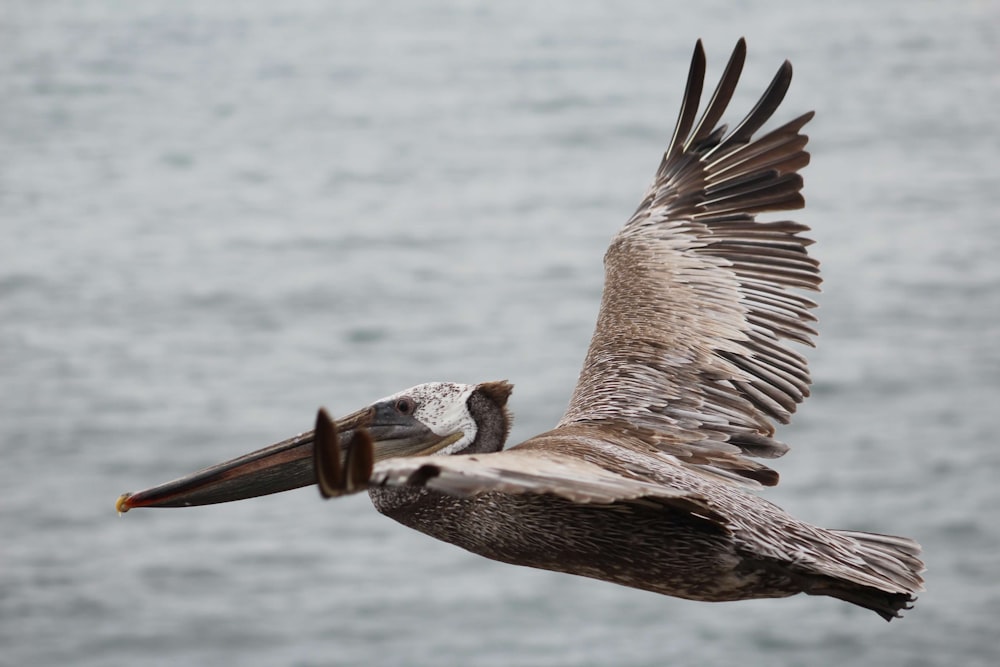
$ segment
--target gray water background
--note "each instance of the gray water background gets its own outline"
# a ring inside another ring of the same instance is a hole
[[[989,1],[788,3],[734,2],[294,2],[2,2],[0,13],[0,665],[152,665],[1000,665],[1000,452],[995,441],[1000,387],[1000,131],[1000,5]],[[565,406],[591,333],[601,291],[603,248],[639,200],[672,128],[694,39],[705,38],[712,84],[740,35],[749,39],[749,59],[733,113],[747,109],[784,58],[797,72],[779,120],[816,108],[801,220],[811,226],[824,273],[819,348],[810,352],[815,392],[781,435],[794,449],[777,464],[784,480],[765,496],[817,524],[913,535],[926,547],[928,590],[905,619],[890,624],[837,600],[810,598],[718,604],[682,601],[594,581],[493,563],[395,525],[360,496],[323,504],[313,488],[229,506],[114,514],[118,493],[151,485],[307,429],[319,404],[341,414],[421,380],[514,381],[515,442],[552,426]]]

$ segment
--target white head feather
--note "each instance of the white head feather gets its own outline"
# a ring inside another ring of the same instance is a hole
[[[467,403],[469,398],[476,388],[474,385],[444,382],[429,382],[412,387],[382,399],[382,401],[392,402],[404,398],[408,398],[415,402],[414,418],[426,426],[437,435],[444,437],[459,432],[463,432],[463,437],[438,452],[440,454],[450,454],[460,451],[470,445],[476,438],[478,426],[470,412]]]

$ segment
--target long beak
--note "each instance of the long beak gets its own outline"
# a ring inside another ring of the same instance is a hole
[[[116,508],[121,514],[137,507],[181,507],[229,502],[290,490],[318,483],[314,462],[315,431],[309,431],[240,457],[214,465],[178,479],[134,493],[121,494],[116,503]],[[395,456],[407,456],[432,453],[458,439],[460,434],[444,437],[439,436],[413,418],[394,414],[387,406],[375,405],[361,410],[333,423],[332,430],[340,444],[337,453],[345,470],[352,467],[350,447],[356,442],[371,448],[371,463]],[[330,435],[321,434],[321,439],[328,440]]]

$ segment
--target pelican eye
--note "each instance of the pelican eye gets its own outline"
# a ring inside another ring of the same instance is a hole
[[[394,407],[400,414],[408,416],[413,414],[416,408],[416,403],[412,398],[404,397],[396,400]]]

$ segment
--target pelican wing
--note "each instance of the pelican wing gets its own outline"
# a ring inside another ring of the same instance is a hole
[[[740,40],[704,113],[696,120],[705,72],[705,55],[700,41],[696,46],[677,126],[653,182],[636,212],[612,241],[605,257],[606,282],[597,325],[577,386],[559,426],[583,422],[606,422],[624,426],[696,470],[733,477],[750,484],[777,484],[777,473],[749,457],[774,458],[788,449],[773,438],[775,422],[785,423],[807,393],[810,380],[805,358],[788,346],[789,341],[812,345],[813,301],[792,290],[819,288],[818,263],[805,252],[811,241],[799,235],[808,228],[792,221],[757,222],[758,213],[802,208],[800,168],[808,164],[807,137],[799,132],[812,116],[811,112],[754,139],[754,135],[781,104],[793,71],[786,60],[752,111],[733,129],[716,125],[730,101],[745,60],[745,43]]]
[[[376,463],[368,486],[424,487],[459,497],[472,497],[487,493],[552,495],[574,503],[607,505],[627,503],[650,504],[675,508],[725,527],[727,522],[697,493],[639,479],[626,477],[600,466],[572,456],[557,453],[511,449],[494,453],[472,455],[401,457],[387,459]]]

